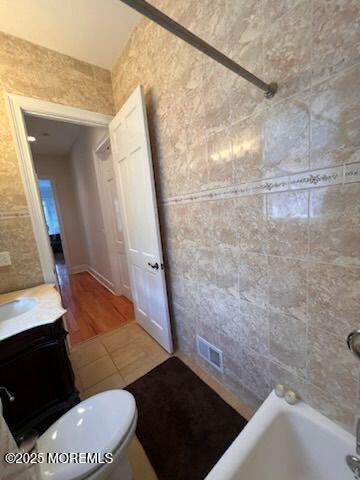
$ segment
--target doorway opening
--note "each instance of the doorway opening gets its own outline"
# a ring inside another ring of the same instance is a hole
[[[65,264],[64,252],[62,242],[62,237],[63,235],[60,226],[60,222],[55,197],[54,187],[50,178],[39,178],[38,181],[39,191],[43,208],[44,214],[51,247],[55,260],[56,266]]]
[[[31,142],[30,137],[36,137],[35,129],[31,133],[27,120],[37,121],[43,146],[51,135],[40,123],[61,125],[62,138],[58,145],[67,147],[77,159],[64,160],[65,153],[55,155],[54,167],[63,170],[66,163],[74,178],[65,180],[66,194],[61,200],[57,181],[52,181],[59,198],[57,203],[60,223],[66,224],[63,203],[75,196],[68,213],[73,227],[63,229],[62,242],[65,263],[69,279],[77,273],[79,279],[86,274],[114,298],[125,298],[129,308],[130,296],[133,301],[131,308],[137,324],[169,353],[173,353],[173,345],[159,223],[143,86],[138,86],[126,101],[114,118],[93,112],[11,94],[6,95],[7,105],[16,145],[20,170],[22,176],[42,271],[45,283],[57,283],[54,256],[50,243],[36,176],[36,172],[50,179],[48,172],[36,170],[32,150],[41,143]],[[96,306],[88,307],[97,295],[91,295],[89,287],[81,281],[81,287],[88,300],[77,310],[88,315],[91,311],[93,320],[99,329],[99,319],[107,318],[103,311],[98,315],[97,305],[113,307],[119,314],[119,307],[110,300],[100,299]],[[112,155],[106,163],[101,157],[109,135],[111,140]],[[126,257],[128,273],[114,274],[114,269],[120,269]],[[113,170],[109,178],[106,165],[110,165]],[[76,195],[73,192],[73,182],[77,183]],[[125,256],[120,252],[121,242],[125,251]],[[69,310],[70,301],[64,304]]]
[[[64,306],[67,310],[66,319],[71,344],[75,345],[123,326],[135,319],[128,276],[125,250],[123,244],[123,233],[120,220],[116,221],[116,210],[119,202],[116,193],[110,145],[108,141],[107,129],[99,127],[82,126],[69,122],[63,122],[51,119],[25,115],[25,120],[28,136],[33,140],[30,145],[42,209],[56,273],[57,281]]]

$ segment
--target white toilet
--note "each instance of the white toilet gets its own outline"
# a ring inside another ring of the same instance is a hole
[[[36,479],[45,480],[97,480],[101,479],[112,480],[131,480],[132,476],[131,469],[127,456],[127,447],[134,436],[137,420],[137,411],[134,397],[125,390],[111,390],[96,395],[85,400],[74,407],[65,414],[48,429],[37,441],[36,450],[45,454],[58,452],[67,453],[73,452],[80,453],[99,453],[102,459],[104,453],[112,453],[113,462],[102,464],[80,463],[45,463],[37,465]]]

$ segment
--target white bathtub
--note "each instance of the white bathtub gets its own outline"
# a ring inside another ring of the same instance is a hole
[[[300,402],[294,406],[288,405],[284,399],[280,399],[272,392],[254,416],[207,476],[205,480],[350,480],[354,478],[345,461],[346,454],[355,454],[355,438],[350,434],[304,403]]]

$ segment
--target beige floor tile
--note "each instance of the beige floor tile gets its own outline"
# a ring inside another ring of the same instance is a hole
[[[167,359],[170,356],[164,352],[156,357],[144,357],[140,358],[129,364],[119,369],[119,370],[127,385],[133,382],[144,375]]]
[[[142,339],[140,343],[141,343],[148,356],[155,358],[163,354],[167,354],[167,352],[155,341],[149,336],[147,336],[147,338]]]
[[[128,452],[129,460],[132,467],[133,475],[133,480],[157,480],[157,477],[148,459],[144,450],[136,436],[129,447]]]
[[[116,372],[116,368],[109,356],[105,356],[79,369],[78,372],[84,391],[85,390],[98,383],[111,375]]]
[[[78,369],[94,361],[107,355],[107,351],[103,345],[97,338],[93,340],[87,341],[76,347],[71,351],[70,358],[74,369]]]
[[[142,343],[137,342],[133,342],[125,346],[114,351],[110,353],[111,358],[119,369],[133,362],[142,358],[145,359],[148,355],[146,349]]]
[[[130,343],[134,342],[143,335],[147,335],[142,328],[138,326],[135,322],[124,326],[111,332],[105,334],[98,337],[99,341],[103,344],[108,352],[112,352],[120,348],[126,347]]]
[[[125,382],[121,375],[117,372],[116,372],[98,383],[89,388],[85,390],[83,394],[83,398],[87,398],[98,393],[114,389],[121,389],[125,386]]]

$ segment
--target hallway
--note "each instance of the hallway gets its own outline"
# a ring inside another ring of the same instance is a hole
[[[67,325],[72,345],[91,339],[97,335],[105,333],[118,328],[134,320],[135,319],[133,305],[126,297],[114,295],[87,272],[68,275],[65,263],[57,263],[56,267],[63,304],[67,311],[66,318]]]

